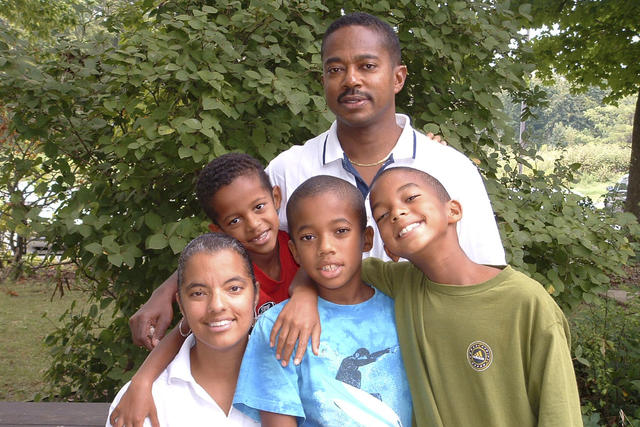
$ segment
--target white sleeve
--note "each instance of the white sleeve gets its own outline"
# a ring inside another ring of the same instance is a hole
[[[462,204],[462,219],[458,224],[457,228],[460,245],[470,259],[477,263],[492,265],[506,265],[505,254],[490,201],[480,174],[471,161],[467,160],[464,170],[458,170],[460,179],[454,194],[451,194],[452,198],[457,199]]]
[[[279,219],[279,227],[281,230],[288,231],[288,225],[286,215],[286,206],[290,192],[287,186],[285,175],[285,170],[284,166],[286,162],[284,158],[287,154],[287,151],[281,153],[269,163],[265,171],[269,177],[272,186],[280,186],[282,200],[278,211]]]

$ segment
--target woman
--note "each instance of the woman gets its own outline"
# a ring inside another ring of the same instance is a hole
[[[152,391],[157,410],[158,420],[161,426],[255,426],[260,425],[233,407],[232,402],[242,358],[247,344],[249,331],[253,323],[258,294],[252,266],[246,251],[238,241],[222,233],[211,233],[200,236],[189,243],[182,252],[178,267],[178,289],[177,298],[184,320],[178,324],[182,335],[190,334],[183,323],[190,326],[192,332],[173,361],[153,384]],[[111,413],[128,387],[129,383],[118,393],[110,409]],[[151,426],[148,417],[143,425]],[[106,427],[112,427],[107,419]]]

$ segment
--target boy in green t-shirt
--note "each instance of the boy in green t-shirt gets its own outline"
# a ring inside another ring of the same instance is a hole
[[[539,283],[508,266],[499,268],[473,263],[458,245],[456,225],[463,215],[460,203],[451,199],[442,184],[428,174],[411,168],[397,167],[383,171],[372,184],[370,201],[373,215],[389,256],[395,260],[403,258],[411,262],[385,262],[369,258],[363,262],[362,277],[395,300],[397,329],[413,400],[416,425],[422,426],[466,426],[483,425],[513,427],[544,426],[582,426],[579,397],[570,354],[570,339],[567,321],[559,307]]]

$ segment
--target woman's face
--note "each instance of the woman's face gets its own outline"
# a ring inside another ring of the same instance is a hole
[[[215,253],[200,252],[194,255],[186,262],[179,300],[181,310],[198,342],[219,351],[227,351],[245,343],[252,323],[256,297],[254,286],[241,256],[232,250],[222,250]]]

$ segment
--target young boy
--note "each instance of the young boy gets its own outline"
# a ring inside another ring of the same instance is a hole
[[[306,181],[294,191],[287,205],[287,215],[291,239],[289,246],[295,258],[317,287],[318,297],[317,307],[323,327],[319,356],[306,357],[299,366],[290,364],[284,368],[274,357],[275,350],[269,347],[269,335],[283,304],[278,305],[260,317],[255,327],[244,356],[233,404],[258,420],[258,410],[263,426],[293,427],[298,424],[317,426],[398,426],[411,424],[411,400],[393,320],[394,314],[392,300],[364,283],[360,277],[362,252],[371,249],[372,229],[366,226],[366,215],[363,196],[352,184],[338,178],[327,176],[317,176]]]
[[[363,279],[375,284],[380,290],[395,299],[396,321],[412,394],[416,419],[421,426],[552,426],[565,427],[582,425],[579,398],[571,359],[568,324],[561,310],[540,284],[510,267],[495,268],[472,262],[459,247],[455,224],[462,218],[462,207],[457,201],[451,200],[443,186],[428,174],[414,169],[400,167],[386,170],[378,176],[371,190],[371,209],[387,252],[392,259],[405,258],[411,262],[387,263],[373,259],[364,261]]]
[[[279,186],[271,187],[270,182],[261,164],[249,155],[237,153],[231,153],[219,157],[208,164],[199,175],[196,190],[198,199],[204,211],[212,222],[209,230],[223,232],[239,240],[246,249],[253,264],[256,278],[260,284],[258,304],[256,308],[256,316],[289,297],[289,286],[298,268],[288,248],[289,235],[279,229],[278,211],[281,199]],[[112,425],[118,426],[130,419],[144,419],[148,413],[153,417],[155,411],[151,397],[150,385],[176,355],[184,339],[174,330],[148,358],[134,377],[131,386],[113,414]],[[173,280],[177,289],[176,274],[168,280]],[[120,414],[124,414],[119,421],[113,422]]]

